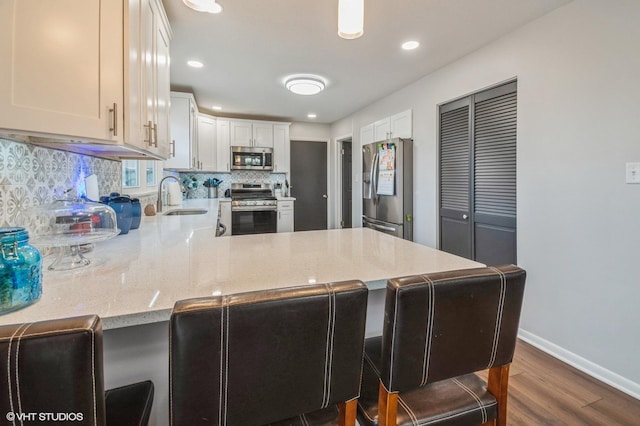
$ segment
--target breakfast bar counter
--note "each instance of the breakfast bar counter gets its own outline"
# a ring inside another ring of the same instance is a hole
[[[218,199],[186,200],[181,207],[165,207],[165,211],[157,215],[143,218],[140,228],[100,243],[87,255],[92,264],[72,271],[46,271],[53,258],[46,257],[43,262],[43,296],[34,305],[0,317],[0,325],[90,314],[97,314],[103,319],[104,330],[167,321],[175,302],[182,299],[337,281],[356,279],[364,281],[370,289],[383,288],[388,278],[416,274],[477,267],[481,264],[366,228],[362,228],[221,237],[215,236],[218,207]],[[197,215],[164,215],[177,208],[204,208],[208,213]]]

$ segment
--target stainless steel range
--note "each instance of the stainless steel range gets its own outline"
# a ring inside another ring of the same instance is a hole
[[[234,183],[231,187],[231,195],[232,227],[234,235],[238,235],[264,233],[275,233],[277,230],[277,201],[269,184],[263,183]]]

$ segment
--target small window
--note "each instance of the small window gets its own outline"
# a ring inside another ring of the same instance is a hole
[[[156,171],[156,166],[157,162],[155,161],[150,160],[146,160],[146,185],[149,186],[155,186],[157,182]]]
[[[157,190],[158,175],[158,161],[152,160],[122,160],[122,182],[123,192],[129,194],[139,194],[151,192]]]
[[[122,178],[123,188],[136,188],[140,186],[139,173],[139,160],[122,160],[122,171],[123,175]]]

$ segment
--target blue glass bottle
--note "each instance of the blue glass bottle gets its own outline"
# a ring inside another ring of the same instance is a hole
[[[40,252],[34,247],[29,244],[29,234],[24,228],[14,227],[10,228],[0,228],[0,315],[25,307],[37,301],[42,293],[42,264]]]

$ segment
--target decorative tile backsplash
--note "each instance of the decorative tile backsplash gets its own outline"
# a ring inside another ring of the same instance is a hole
[[[107,194],[111,192],[120,192],[122,187],[122,173],[121,162],[50,149],[33,145],[15,142],[0,138],[0,226],[29,226],[26,212],[33,206],[48,203],[63,196],[65,190],[73,188],[80,194],[84,194],[84,178],[92,174],[97,175],[100,194]]]
[[[219,197],[223,197],[225,191],[231,187],[231,183],[268,183],[272,185],[279,183],[284,187],[285,179],[285,174],[281,173],[277,174],[263,171],[233,171],[230,173],[210,173],[188,172],[182,172],[179,174],[181,181],[188,177],[193,176],[198,180],[199,184],[197,189],[188,191],[187,198],[208,198],[208,189],[201,184],[209,179],[216,178],[222,181],[218,191]]]

